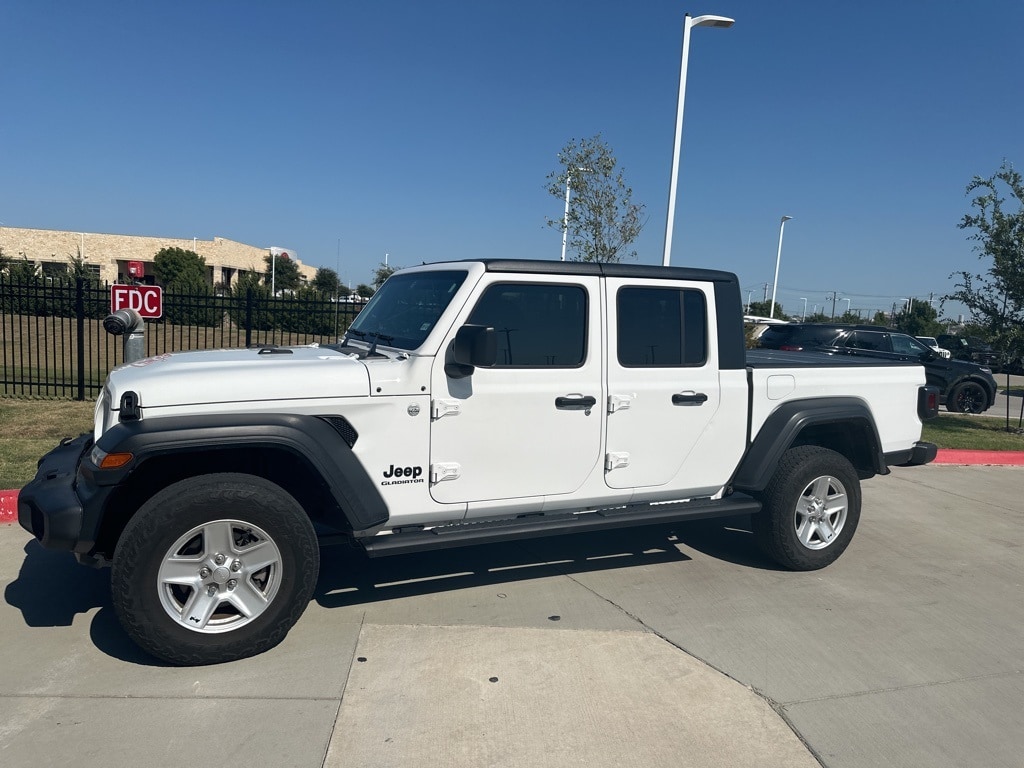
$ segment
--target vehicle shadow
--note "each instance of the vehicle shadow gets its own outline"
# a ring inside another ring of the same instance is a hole
[[[24,548],[25,556],[18,575],[5,589],[4,596],[7,604],[20,610],[26,625],[32,627],[48,627],[71,626],[76,615],[86,613],[95,608],[110,607],[110,575],[108,569],[91,569],[79,565],[69,553],[43,549],[34,539],[27,542]]]
[[[688,549],[742,567],[763,570],[781,570],[756,549],[747,516],[642,528],[561,536],[372,559],[362,552],[342,545],[322,549],[320,574],[313,599],[322,606],[331,608],[452,591],[486,585],[507,584],[552,576],[574,575],[669,563],[692,563]],[[68,553],[46,550],[33,540],[24,545],[25,557],[17,577],[4,588],[5,603],[20,611],[26,627],[72,627],[76,616],[98,609],[90,624],[90,639],[98,650],[111,657],[135,665],[158,667],[169,666],[138,648],[121,629],[110,599],[110,570],[81,567]]]
[[[320,576],[313,598],[323,607],[341,607],[497,584],[507,584],[552,576],[571,575],[693,560],[684,550],[689,549],[745,567],[764,570],[781,570],[757,549],[747,516],[734,518],[689,522],[668,527],[654,527],[560,536],[371,559],[360,550],[341,545],[322,549]]]
[[[114,658],[130,663],[148,666],[168,666],[144,652],[131,641],[120,626],[111,602],[109,569],[94,569],[79,565],[69,553],[47,550],[31,539],[24,547],[25,556],[17,578],[8,584],[4,592],[5,602],[21,612],[25,625],[31,627],[71,627],[76,616],[98,609],[89,626],[90,639],[98,650]]]

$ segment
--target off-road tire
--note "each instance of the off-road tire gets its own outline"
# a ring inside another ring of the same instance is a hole
[[[818,446],[797,446],[784,453],[769,484],[757,497],[762,503],[762,511],[752,517],[754,533],[761,549],[776,562],[791,570],[816,570],[831,564],[844,552],[852,539],[859,521],[861,505],[861,493],[859,479],[855,469],[846,457],[832,450]]]
[[[127,523],[114,553],[111,581],[113,603],[123,628],[138,645],[154,656],[176,665],[201,665],[231,661],[264,652],[281,642],[309,603],[319,572],[319,552],[316,535],[307,515],[294,498],[277,485],[259,477],[231,472],[189,478],[168,486],[148,500]],[[204,601],[211,606],[201,629],[198,618],[191,617],[188,596],[212,588],[221,590]],[[194,556],[196,574],[202,567],[209,571],[206,584],[197,589],[177,586],[173,579],[179,570],[187,580]],[[207,550],[207,530],[210,542],[221,541],[216,553],[226,549],[223,568],[213,561],[216,552]],[[255,608],[246,615],[229,602],[231,598],[248,600]],[[183,594],[180,620],[172,618],[178,594]],[[239,594],[228,594],[228,578],[235,578]],[[274,563],[255,571],[263,560]],[[238,573],[229,572],[237,558]],[[248,556],[252,569],[245,565]]]

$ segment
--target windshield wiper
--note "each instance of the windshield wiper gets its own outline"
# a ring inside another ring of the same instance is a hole
[[[372,339],[372,343],[367,353],[367,357],[378,356],[384,356],[379,354],[375,351],[379,340],[383,340],[385,344],[391,344],[395,340],[393,336],[383,334],[379,331],[374,332],[370,332],[369,335]]]

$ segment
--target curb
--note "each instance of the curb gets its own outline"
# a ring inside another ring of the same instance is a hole
[[[951,449],[940,449],[932,463],[938,464],[973,465],[1018,466],[1024,466],[1024,451],[1003,451],[981,450]]]
[[[932,463],[947,465],[1024,466],[1024,451],[996,451],[978,450],[940,449]],[[14,523],[17,518],[17,508],[18,490],[0,490],[0,524]]]
[[[17,502],[19,490],[0,490],[0,524],[11,523],[15,522],[17,518]]]

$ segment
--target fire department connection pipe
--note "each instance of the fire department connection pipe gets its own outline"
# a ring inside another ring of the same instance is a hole
[[[104,329],[113,336],[124,336],[123,344],[124,362],[128,363],[140,360],[145,357],[144,321],[139,312],[133,309],[128,308],[117,311],[107,316],[103,322]]]

